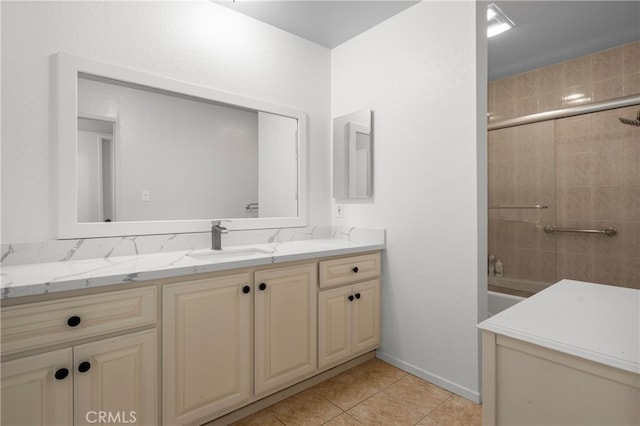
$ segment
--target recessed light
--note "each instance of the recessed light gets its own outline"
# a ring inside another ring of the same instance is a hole
[[[491,3],[488,7],[487,12],[487,37],[489,38],[495,36],[504,32],[514,27],[515,25],[512,20],[507,17],[495,4]]]

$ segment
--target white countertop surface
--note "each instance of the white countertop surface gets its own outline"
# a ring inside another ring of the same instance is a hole
[[[2,298],[10,298],[118,284],[240,268],[339,255],[353,254],[384,249],[385,243],[357,242],[349,240],[329,238],[264,244],[253,244],[249,246],[231,246],[222,250],[227,252],[223,258],[209,257],[194,257],[190,255],[211,251],[207,249],[136,255],[28,264],[2,267],[1,276]],[[264,252],[248,255],[240,253],[236,257],[232,252],[251,247],[259,249]]]
[[[631,372],[640,373],[640,290],[569,280],[565,279],[484,321],[477,326],[481,329],[520,340]]]

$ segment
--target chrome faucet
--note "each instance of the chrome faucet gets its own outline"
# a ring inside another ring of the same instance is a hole
[[[227,228],[221,226],[221,221],[212,221],[211,236],[212,234],[212,250],[222,250],[221,243],[221,235],[228,233]]]

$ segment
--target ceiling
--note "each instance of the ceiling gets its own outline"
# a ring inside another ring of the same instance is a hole
[[[513,29],[489,39],[488,47],[489,81],[552,64],[634,41],[640,40],[640,1],[493,1],[516,25]]]
[[[493,80],[566,60],[640,39],[640,1],[505,1],[492,1],[516,24],[513,29],[488,40],[488,69],[489,80]],[[264,0],[260,1],[215,1],[224,6],[329,48],[335,47],[413,5],[418,2],[401,0],[387,1],[290,0],[280,1]]]
[[[261,1],[251,0],[215,1],[217,3],[259,20],[329,48],[333,48],[365,31],[418,2],[398,0],[392,1],[347,1],[327,0],[321,1],[305,0],[291,1],[265,0]]]

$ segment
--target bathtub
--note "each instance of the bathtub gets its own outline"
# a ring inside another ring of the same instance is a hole
[[[487,307],[488,317],[492,316],[512,306],[525,299],[524,297],[516,296],[498,292],[492,291],[488,291],[488,296]]]
[[[504,288],[506,293],[511,292],[508,290],[514,290],[526,293],[530,295],[538,292],[552,285],[552,283],[545,282],[526,279],[507,277],[488,277],[488,285],[494,289],[499,291],[500,288]]]
[[[488,317],[496,314],[512,306],[526,298],[524,297],[508,294],[514,291],[530,295],[538,292],[548,287],[552,283],[517,278],[505,277],[488,277],[488,286],[492,289],[488,291]],[[504,289],[506,292],[500,292],[500,289]]]

